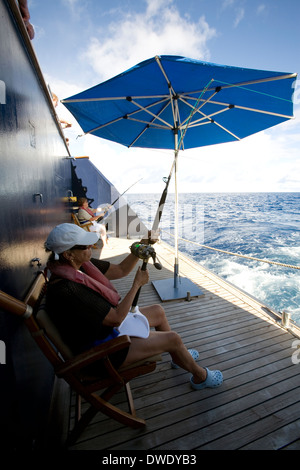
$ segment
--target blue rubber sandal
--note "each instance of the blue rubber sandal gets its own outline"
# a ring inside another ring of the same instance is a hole
[[[218,370],[216,370],[210,371],[208,368],[204,367],[204,368],[207,372],[207,376],[205,381],[201,383],[197,384],[193,382],[193,376],[191,376],[190,381],[192,388],[196,390],[200,390],[206,388],[215,388],[220,386],[223,382],[223,377],[222,373]]]
[[[188,351],[194,360],[198,359],[199,358],[199,354],[197,350],[192,349],[188,349]],[[172,368],[177,369],[180,367],[181,366],[179,366],[175,363],[172,361],[171,360],[171,364]]]

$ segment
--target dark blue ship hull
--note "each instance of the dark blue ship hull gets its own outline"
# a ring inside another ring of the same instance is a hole
[[[87,196],[94,201],[94,208],[102,202],[109,203],[117,197],[118,192],[104,176],[97,170],[91,179],[92,166],[88,163],[75,160],[71,157],[47,87],[15,0],[0,0],[0,187],[1,197],[0,212],[1,216],[0,235],[0,290],[21,300],[24,298],[38,271],[44,267],[47,259],[43,244],[51,229],[57,224],[71,221],[70,212],[72,208],[68,198],[72,193],[78,196],[87,189]],[[58,446],[62,436],[64,421],[64,410],[58,410],[55,420],[55,432],[46,435],[46,425],[49,421],[49,410],[51,406],[52,419],[58,406],[53,397],[53,388],[55,381],[51,367],[38,349],[20,318],[0,310],[0,342],[1,346],[0,371],[0,418],[2,435],[1,446],[18,450]],[[116,236],[127,236],[127,227],[118,225],[118,218],[114,219]],[[63,400],[67,400],[66,392]]]

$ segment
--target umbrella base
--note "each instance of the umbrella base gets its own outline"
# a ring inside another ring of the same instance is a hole
[[[192,297],[199,296],[203,296],[204,294],[192,281],[187,278],[180,278],[179,276],[176,288],[174,285],[174,278],[167,279],[155,281],[152,281],[152,283],[159,296],[162,302],[163,301],[180,299],[184,299],[188,300]]]

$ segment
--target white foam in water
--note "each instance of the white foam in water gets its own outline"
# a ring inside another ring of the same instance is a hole
[[[281,267],[269,267],[269,265],[263,264],[257,262],[249,261],[249,266],[235,261],[220,259],[221,255],[211,255],[201,262],[201,264],[236,286],[259,300],[267,306],[281,312],[284,310],[290,313],[292,319],[300,325],[300,306],[299,302],[300,282],[300,273]]]
[[[289,312],[294,320],[300,323],[300,308],[299,303],[300,281],[300,276],[293,274],[287,275],[285,271],[281,272],[270,272],[270,268],[264,266],[254,267],[249,267],[230,261],[226,261],[218,265],[218,275],[238,287],[247,292],[268,306],[272,307],[281,312],[284,310]],[[211,269],[212,261],[208,263],[202,263]],[[287,298],[290,300],[287,305]]]

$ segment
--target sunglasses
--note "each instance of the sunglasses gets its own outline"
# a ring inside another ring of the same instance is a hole
[[[71,248],[69,249],[74,250],[84,250],[88,249],[91,245],[76,245]]]

